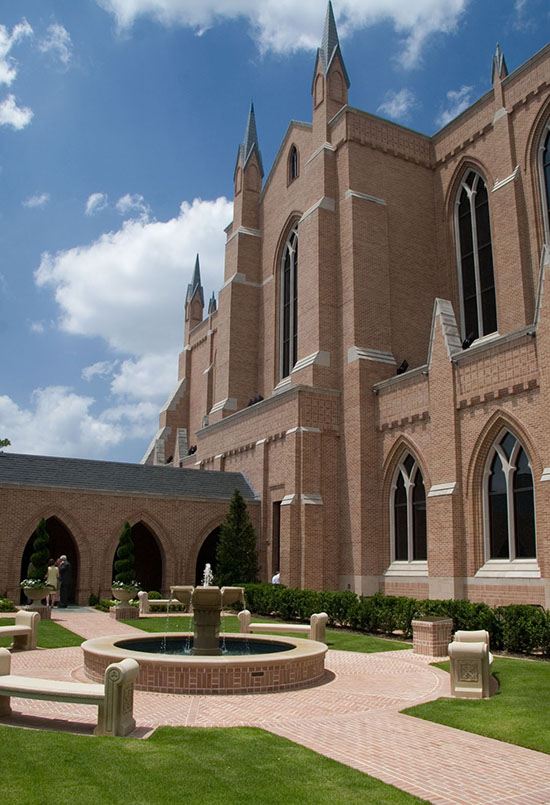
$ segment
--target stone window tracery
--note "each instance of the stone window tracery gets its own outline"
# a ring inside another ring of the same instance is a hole
[[[543,211],[545,240],[546,244],[550,244],[550,120],[546,126],[542,138],[539,156],[539,170],[541,186]]]
[[[298,332],[298,236],[297,227],[294,225],[284,246],[281,267],[280,298],[280,377],[283,378],[289,375],[297,360]]]
[[[497,331],[497,313],[488,196],[487,187],[482,177],[471,169],[465,176],[461,184],[456,203],[455,222],[463,330],[463,336],[471,341]]]
[[[400,462],[397,469],[391,493],[392,558],[393,562],[427,561],[427,553],[426,493],[422,473],[417,462],[411,454],[407,453]]]
[[[298,152],[296,146],[292,146],[292,147],[289,153],[288,170],[288,180],[290,184],[293,181],[298,177],[299,173],[299,169]]]

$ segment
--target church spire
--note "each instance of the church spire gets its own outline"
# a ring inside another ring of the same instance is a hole
[[[508,69],[502,52],[498,43],[496,46],[496,51],[492,61],[492,70],[491,81],[494,86],[496,79],[503,80],[508,74]]]
[[[209,301],[208,309],[208,313],[209,315],[217,311],[217,304],[215,294],[213,290],[211,297]]]
[[[192,282],[188,284],[187,295],[187,302],[191,303],[198,292],[202,307],[204,305],[204,295],[201,282],[200,269],[199,256],[197,252],[196,258]]]
[[[339,57],[342,71],[348,90],[350,86],[349,78],[344,63],[341,51],[331,0],[329,0],[326,15],[324,28],[320,47],[317,52],[317,57],[314,72],[314,78],[317,71],[317,66],[320,61],[325,78],[327,76],[337,54]]]
[[[261,153],[259,149],[254,109],[253,103],[251,103],[245,133],[243,143],[239,146],[238,159],[241,158],[243,170],[245,169],[253,153],[256,154],[257,161],[262,179],[264,175]]]

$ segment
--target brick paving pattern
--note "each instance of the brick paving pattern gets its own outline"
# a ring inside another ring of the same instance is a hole
[[[407,650],[374,654],[328,651],[326,683],[314,687],[290,692],[248,696],[196,696],[135,692],[136,737],[145,737],[159,725],[212,727],[251,726],[263,728],[439,805],[542,805],[550,802],[550,756],[400,714],[399,709],[450,694],[448,674],[429,665],[430,659]],[[14,714],[0,723],[90,734],[96,718],[95,709],[85,705],[45,702],[12,698]],[[82,651],[76,647],[13,653],[11,666],[17,674],[83,681]],[[134,627],[114,622],[106,615],[90,609],[74,609],[54,613],[53,619],[85,638],[111,634],[114,626],[119,634],[135,632]]]

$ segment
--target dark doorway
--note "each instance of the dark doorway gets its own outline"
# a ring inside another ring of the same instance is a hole
[[[55,561],[62,555],[66,555],[72,570],[72,582],[69,588],[68,601],[71,605],[75,603],[75,592],[78,588],[79,574],[79,556],[76,544],[70,532],[56,516],[46,519],[46,527],[49,537],[50,555]],[[36,534],[32,533],[25,547],[21,563],[20,580],[27,579],[31,555],[33,551],[33,545]],[[20,602],[26,604],[26,598],[22,592]]]
[[[155,536],[145,524],[140,521],[131,528],[131,535],[134,545],[134,563],[136,578],[143,590],[162,592],[162,570],[163,566],[162,555]],[[114,566],[116,559],[116,550],[113,559],[113,580],[116,574]]]
[[[195,585],[197,586],[201,584],[206,563],[210,563],[213,572],[215,575],[216,565],[216,551],[219,540],[220,527],[216,527],[205,539],[199,551],[196,564]]]
[[[272,531],[272,575],[280,571],[280,521],[281,501],[273,502]]]

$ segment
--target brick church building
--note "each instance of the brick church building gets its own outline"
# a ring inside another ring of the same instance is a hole
[[[235,167],[234,218],[228,227],[223,286],[205,309],[198,257],[185,302],[185,343],[179,359],[178,382],[160,416],[160,425],[139,471],[175,476],[240,478],[251,487],[249,501],[258,530],[262,577],[268,580],[277,569],[286,585],[439,598],[465,598],[492,603],[530,603],[550,607],[550,102],[550,45],[510,74],[498,45],[492,66],[492,89],[436,134],[428,137],[348,105],[349,80],[330,3],[314,68],[312,123],[291,122],[269,174],[265,177],[252,107]],[[214,511],[178,555],[179,583],[193,582],[198,551],[219,522]],[[177,545],[157,508],[170,502],[147,499],[149,529],[158,541],[154,523]],[[100,509],[117,494],[115,487],[90,495]],[[6,456],[0,456],[0,500],[13,483],[1,470]],[[105,566],[112,560],[113,533]],[[197,494],[205,508],[215,505]]]

